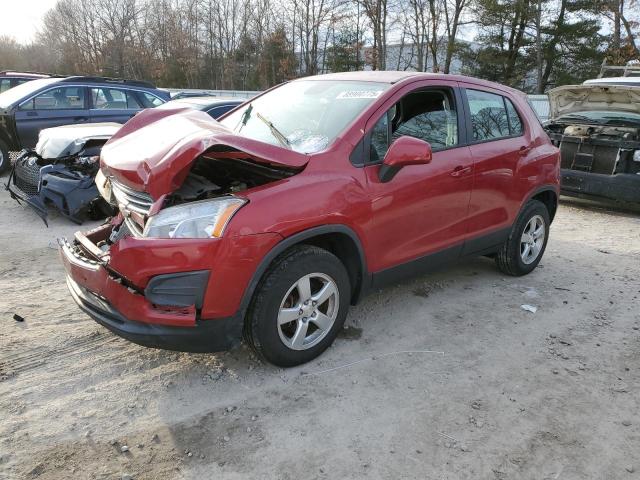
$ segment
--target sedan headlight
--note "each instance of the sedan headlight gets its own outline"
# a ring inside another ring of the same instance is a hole
[[[234,197],[225,197],[216,199],[194,202],[165,209],[150,217],[147,222],[143,233],[143,237],[168,238],[202,238],[221,237],[228,222],[234,214],[247,201]]]
[[[112,195],[111,181],[104,175],[101,169],[99,169],[96,175],[95,179],[95,183],[98,190],[100,194],[108,204],[116,205]]]

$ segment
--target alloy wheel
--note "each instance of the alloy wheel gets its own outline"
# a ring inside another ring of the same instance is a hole
[[[306,350],[318,344],[329,332],[333,326],[337,317],[339,308],[339,294],[336,282],[328,275],[321,273],[312,273],[304,276],[292,285],[285,295],[281,303],[277,319],[278,331],[281,341],[289,348],[293,350]]]
[[[529,265],[537,259],[544,245],[545,237],[545,222],[541,215],[534,215],[527,223],[521,236],[520,249],[520,255],[523,263]]]

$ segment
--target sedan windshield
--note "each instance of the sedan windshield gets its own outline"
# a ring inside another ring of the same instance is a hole
[[[10,89],[0,94],[0,108],[7,108],[20,101],[34,92],[52,83],[59,81],[59,79],[53,78],[46,78],[44,79],[40,79],[27,82]]]
[[[583,111],[565,114],[557,118],[558,121],[575,121],[579,123],[604,124],[626,124],[635,126],[640,125],[640,114],[631,112],[611,111],[595,111]]]
[[[338,136],[362,111],[379,97],[390,85],[384,83],[368,82],[320,80],[302,80],[283,85],[253,100],[221,120],[221,123],[243,136],[275,145],[284,146],[301,153],[316,153],[328,147]]]

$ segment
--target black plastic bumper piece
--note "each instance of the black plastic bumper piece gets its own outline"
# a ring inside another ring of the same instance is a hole
[[[150,324],[130,320],[124,317],[105,300],[85,289],[67,275],[67,283],[72,297],[79,307],[94,320],[117,335],[142,346],[170,350],[199,353],[224,351],[230,349],[240,343],[242,335],[242,320],[235,317],[198,321],[195,327],[178,327]]]
[[[202,306],[209,276],[209,270],[185,272],[171,274],[163,274],[152,277],[145,290],[145,296],[148,301],[156,305],[169,306],[178,306],[185,307],[193,305],[199,310]]]
[[[567,195],[589,198],[595,197],[622,202],[636,203],[640,203],[640,175],[636,174],[620,174],[610,175],[598,174],[567,169],[561,169],[561,193]]]

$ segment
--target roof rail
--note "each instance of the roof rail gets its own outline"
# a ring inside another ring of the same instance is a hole
[[[107,77],[91,76],[71,76],[63,79],[62,82],[74,82],[79,81],[93,83],[110,83],[123,85],[136,86],[148,88],[157,88],[154,84],[150,82],[138,80],[131,80],[116,78]]]
[[[606,61],[603,62],[598,78],[604,78],[611,75],[606,74],[614,74],[613,76],[633,77],[640,76],[640,61],[636,60],[631,61],[627,62],[627,64],[623,66],[609,65],[606,64]]]

